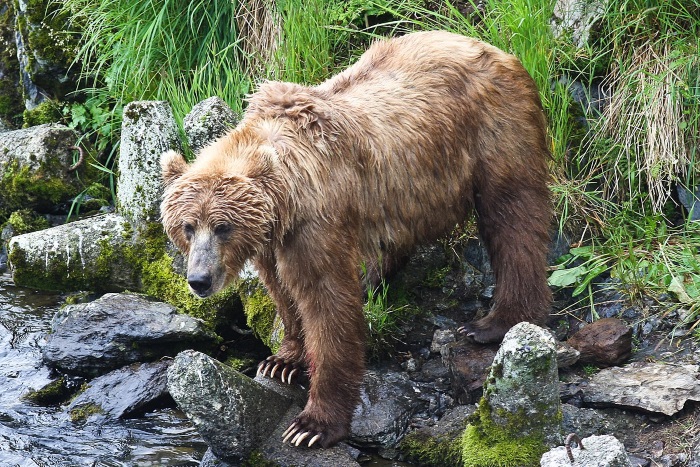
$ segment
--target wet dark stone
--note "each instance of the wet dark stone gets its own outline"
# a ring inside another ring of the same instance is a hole
[[[395,447],[407,429],[410,418],[421,409],[422,404],[406,375],[398,372],[369,370],[365,376],[360,405],[356,409],[353,417],[350,440],[354,443],[364,446],[381,447]]]
[[[102,415],[112,418],[123,418],[140,414],[152,407],[169,398],[167,390],[167,380],[166,373],[171,361],[167,360],[153,363],[134,364],[111,372],[95,379],[88,383],[88,388],[72,401],[66,410],[74,416],[82,410],[93,410]]]
[[[68,373],[89,376],[96,376],[135,362],[156,360],[164,356],[173,356],[185,348],[206,348],[214,344],[215,336],[205,328],[201,321],[183,314],[179,314],[173,306],[160,302],[150,301],[142,296],[130,294],[107,294],[92,302],[68,306],[57,312],[52,321],[52,328],[43,351],[43,359],[47,365]]]
[[[476,403],[481,394],[486,377],[498,349],[498,345],[484,345],[475,343],[467,338],[446,346],[443,360],[449,372],[452,384],[453,396],[459,404]]]

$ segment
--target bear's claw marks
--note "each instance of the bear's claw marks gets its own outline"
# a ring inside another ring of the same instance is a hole
[[[285,443],[289,440],[291,445],[300,446],[302,442],[311,436],[306,447],[312,448],[316,442],[322,438],[322,433],[319,433],[314,430],[306,430],[301,422],[295,420],[282,435],[283,437],[283,443]]]
[[[299,373],[300,366],[287,362],[283,359],[274,355],[269,357],[258,365],[257,375],[268,376],[268,372],[270,378],[274,378],[280,369],[282,370],[277,377],[284,383],[291,385],[294,377]]]

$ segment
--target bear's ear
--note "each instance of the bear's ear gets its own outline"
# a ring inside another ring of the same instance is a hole
[[[161,155],[160,161],[162,172],[162,178],[166,187],[174,181],[180,177],[187,169],[188,165],[183,156],[174,150],[169,150]]]

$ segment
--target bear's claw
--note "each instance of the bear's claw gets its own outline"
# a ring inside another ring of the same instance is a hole
[[[314,430],[305,430],[303,426],[299,421],[294,421],[282,435],[283,437],[283,443],[285,443],[289,440],[291,444],[298,447],[306,439],[311,436],[306,447],[313,447],[318,440],[322,438],[322,434],[317,432]]]
[[[466,334],[466,336],[481,344],[498,343],[502,341],[505,334],[510,328],[510,327],[501,323],[495,324],[485,319],[463,325],[456,331],[460,334]]]
[[[295,364],[286,362],[284,359],[276,356],[271,356],[259,363],[256,375],[268,376],[268,372],[270,378],[274,378],[280,368],[283,369],[282,370],[278,377],[282,382],[291,385],[293,378],[299,373],[299,366]]]

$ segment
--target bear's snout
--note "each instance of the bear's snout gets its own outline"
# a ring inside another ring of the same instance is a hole
[[[208,273],[193,273],[188,275],[187,279],[190,287],[194,293],[203,298],[210,295],[212,282],[212,276]]]

